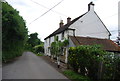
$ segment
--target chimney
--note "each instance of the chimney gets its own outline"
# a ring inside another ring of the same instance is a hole
[[[90,10],[94,11],[94,5],[96,5],[92,2],[91,1],[88,5],[88,11],[92,11]]]
[[[71,18],[69,16],[67,19],[67,23],[70,23],[71,22]]]
[[[64,25],[63,20],[61,20],[59,24],[59,27],[63,27]]]

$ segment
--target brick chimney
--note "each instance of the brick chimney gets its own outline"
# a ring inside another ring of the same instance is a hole
[[[94,11],[94,5],[96,5],[92,2],[91,1],[88,5],[88,11],[92,11],[90,10]]]
[[[71,18],[69,16],[67,19],[67,23],[70,23],[71,22]]]
[[[59,27],[63,27],[64,25],[63,20],[61,20],[59,24]]]

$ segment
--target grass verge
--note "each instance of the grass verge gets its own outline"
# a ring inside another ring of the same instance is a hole
[[[70,70],[66,70],[62,73],[65,75],[70,79],[73,81],[91,81],[88,77],[80,75],[80,74],[73,72],[75,71]]]
[[[43,56],[43,54],[39,53],[40,54],[35,54],[38,56]]]

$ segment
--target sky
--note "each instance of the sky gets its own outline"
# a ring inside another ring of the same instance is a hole
[[[44,41],[44,38],[51,34],[53,32],[57,29],[59,28],[59,24],[60,20],[64,20],[63,21],[65,25],[67,21],[67,17],[71,17],[71,19],[74,19],[79,16],[83,14],[88,11],[88,5],[91,1],[95,4],[94,9],[95,11],[104,23],[108,29],[111,33],[112,34],[111,39],[114,40],[115,40],[118,35],[118,3],[120,0],[10,0],[6,0],[9,4],[13,6],[13,8],[18,9],[16,10],[20,12],[19,13],[23,18],[26,22],[26,25],[28,29],[30,35],[30,33],[32,33],[36,32],[40,35],[37,36],[43,41]],[[56,5],[58,6],[55,6]],[[54,9],[51,9],[52,8]]]

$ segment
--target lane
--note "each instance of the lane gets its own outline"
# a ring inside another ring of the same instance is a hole
[[[47,63],[41,58],[37,56],[30,52],[24,52],[24,53],[19,59],[14,62],[10,64],[8,64],[4,66],[3,67],[3,79],[67,79],[66,77],[57,71],[57,70]]]

